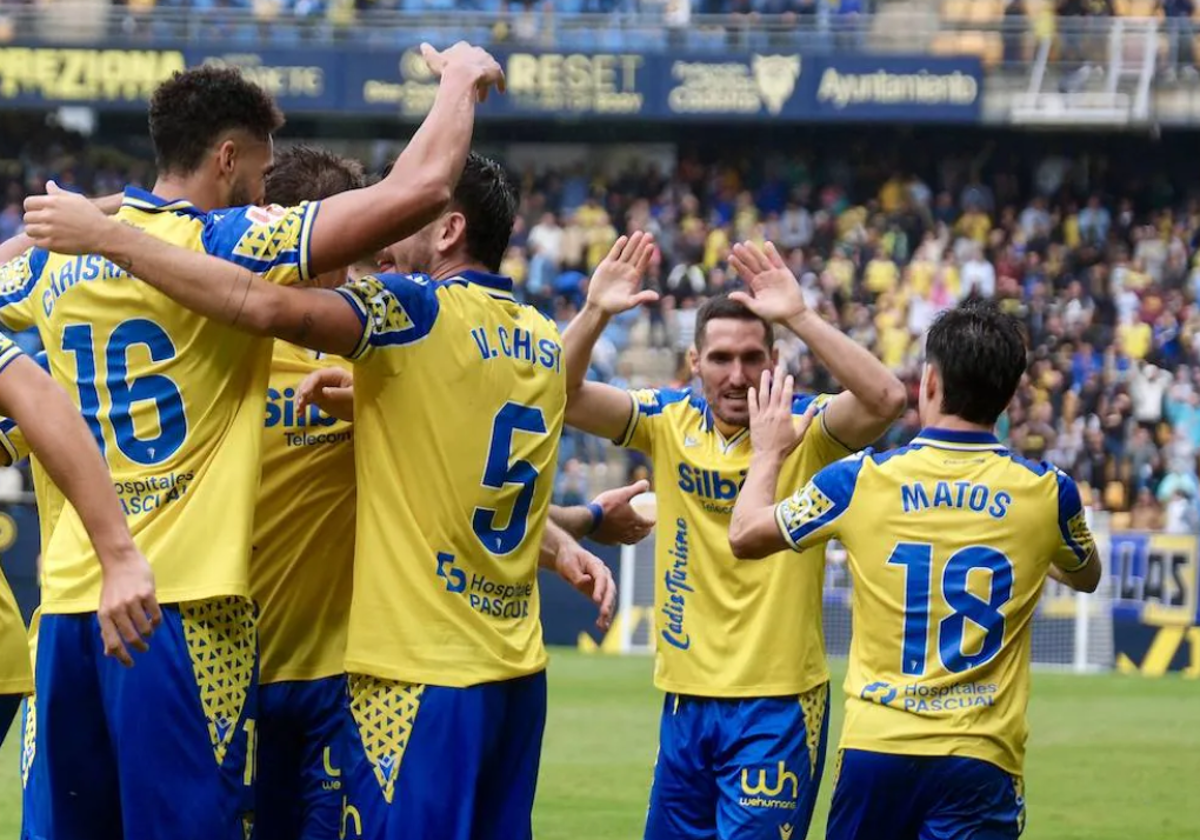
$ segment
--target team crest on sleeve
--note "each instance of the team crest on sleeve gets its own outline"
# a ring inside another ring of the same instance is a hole
[[[244,217],[251,222],[233,249],[234,255],[263,262],[275,262],[281,254],[294,250],[298,247],[302,224],[302,212],[295,209],[287,209],[274,206],[265,208],[249,208]]]
[[[368,317],[371,323],[370,333],[377,336],[406,332],[414,328],[414,322],[396,296],[375,276],[367,276],[357,283],[359,296],[368,309]]]
[[[0,294],[10,294],[23,288],[31,275],[27,253],[24,253],[7,263],[0,265]]]
[[[833,501],[827,496],[812,482],[780,504],[780,515],[783,523],[788,530],[793,532],[806,523],[814,521],[832,510],[834,506]]]
[[[1093,537],[1087,524],[1085,512],[1081,510],[1068,521],[1068,532],[1071,540],[1083,550],[1085,554],[1091,553],[1094,549]]]

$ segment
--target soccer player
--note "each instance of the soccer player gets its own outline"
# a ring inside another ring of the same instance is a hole
[[[184,251],[105,218],[80,197],[61,194],[33,201],[26,219],[29,235],[73,248],[98,249],[183,304],[221,322],[353,358],[355,365],[354,424],[358,505],[353,595],[347,645],[349,753],[342,775],[348,799],[342,824],[346,837],[522,840],[532,836],[530,820],[545,716],[545,655],[539,618],[537,567],[553,567],[601,603],[602,623],[611,619],[613,585],[607,568],[546,521],[566,397],[559,337],[552,321],[514,300],[511,279],[496,274],[512,230],[518,197],[506,173],[494,162],[471,154],[447,210],[407,240],[408,264],[429,266],[428,276],[387,274],[359,279],[337,290],[290,288],[264,282],[242,267]]]
[[[95,252],[75,258],[35,248],[0,269],[0,319],[16,328],[39,327],[56,379],[69,386],[110,465],[131,530],[152,561],[164,603],[166,632],[138,668],[125,675],[94,661],[93,615],[98,596],[94,564],[71,510],[63,513],[47,553],[36,677],[39,755],[45,759],[47,832],[52,838],[240,838],[251,825],[256,693],[256,632],[247,579],[271,345],[186,311]],[[260,201],[273,154],[271,136],[283,120],[271,98],[236,70],[204,67],[177,74],[156,90],[149,111],[159,175],[153,194],[129,188],[117,219],[198,252],[215,253],[261,273],[275,284],[305,282],[411,232],[441,212],[466,158],[477,98],[503,76],[492,57],[461,43],[443,53],[424,49],[432,70],[442,76],[435,105],[387,180],[322,201],[289,208],[233,206]]]
[[[653,530],[654,521],[643,517],[631,504],[632,500],[649,489],[649,482],[641,480],[624,487],[614,488],[600,493],[589,504],[569,507],[550,505],[549,518],[576,540],[588,538],[595,542],[608,545],[637,544]],[[340,366],[322,368],[309,375],[296,390],[296,411],[303,412],[306,406],[313,405],[335,418],[348,421],[353,420],[353,377],[351,371]]]
[[[887,452],[868,451],[832,464],[777,506],[781,464],[805,436],[794,424],[788,407],[790,378],[763,373],[760,389],[750,397],[753,459],[731,523],[730,540],[739,557],[763,557],[787,547],[804,552],[836,537],[846,546],[853,580],[853,629],[839,767],[827,837],[831,840],[913,840],[949,837],[1008,840],[1021,834],[1024,818],[1022,775],[1029,691],[1030,623],[1047,573],[1080,591],[1094,591],[1102,573],[1074,481],[1050,465],[1029,461],[1003,448],[991,430],[1012,397],[1027,365],[1019,324],[990,303],[969,302],[941,315],[928,332],[919,401],[923,432],[907,446]],[[816,557],[790,561],[800,566]]]
[[[619,242],[591,278],[586,304],[565,332],[569,424],[644,452],[652,458],[658,507],[655,684],[666,693],[660,728],[660,745],[645,834],[646,838],[718,838],[736,840],[806,834],[822,769],[827,722],[828,680],[822,633],[823,554],[817,549],[807,563],[794,564],[784,554],[754,566],[737,563],[728,545],[729,518],[750,458],[747,391],[774,362],[773,323],[793,331],[848,390],[836,396],[797,395],[791,403],[795,415],[821,411],[806,441],[785,461],[786,480],[801,483],[822,467],[875,440],[904,407],[904,392],[899,382],[868,352],[806,308],[799,284],[771,245],[765,254],[753,245],[736,245],[733,264],[752,291],[714,297],[699,307],[691,365],[702,389],[625,391],[584,379],[593,346],[611,317],[655,296],[640,290],[642,265],[628,261]]]
[[[96,619],[105,652],[127,666],[134,664],[128,649],[146,651],[146,640],[162,620],[156,599],[152,569],[134,544],[105,466],[84,423],[65,393],[6,337],[0,336],[0,411],[6,415],[0,422],[0,460],[10,465],[34,451],[40,459],[39,473],[55,483],[55,492],[70,501],[96,553],[103,580]],[[7,734],[22,700],[33,688],[27,631],[10,588],[0,573],[0,743]],[[53,523],[53,513],[47,512],[47,519]]]

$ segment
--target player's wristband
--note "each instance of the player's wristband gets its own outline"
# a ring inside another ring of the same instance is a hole
[[[592,523],[590,528],[587,532],[585,536],[589,536],[597,531],[602,524],[604,516],[602,507],[594,501],[586,505],[587,510],[592,514]]]

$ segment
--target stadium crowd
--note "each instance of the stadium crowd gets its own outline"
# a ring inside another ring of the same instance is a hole
[[[503,271],[515,279],[521,295],[565,326],[583,300],[587,277],[622,231],[652,231],[661,247],[647,282],[663,295],[659,304],[614,320],[595,350],[591,376],[621,385],[686,385],[696,310],[707,296],[738,283],[726,264],[733,241],[774,241],[785,255],[813,307],[879,356],[909,386],[911,408],[878,445],[902,446],[919,431],[915,405],[922,358],[920,337],[936,315],[971,294],[997,298],[1025,322],[1030,339],[1032,366],[998,432],[1022,456],[1050,461],[1079,480],[1089,503],[1115,513],[1114,525],[1199,531],[1197,457],[1200,447],[1200,203],[1164,188],[1088,191],[1080,163],[1052,154],[1026,173],[960,156],[944,159],[922,178],[889,159],[866,165],[853,147],[838,152],[779,154],[754,163],[685,153],[672,171],[639,163],[607,176],[583,167],[521,173],[523,204]],[[83,151],[71,134],[39,129],[20,149],[10,140],[0,164],[0,239],[12,235],[21,225],[20,201],[51,177],[95,193],[115,192],[123,182],[146,183],[152,174],[145,165],[115,151]],[[571,504],[648,467],[638,454],[618,452],[581,433],[564,435],[558,501]],[[801,387],[810,390],[837,389],[791,336],[778,346]],[[37,338],[17,337],[29,350]]]

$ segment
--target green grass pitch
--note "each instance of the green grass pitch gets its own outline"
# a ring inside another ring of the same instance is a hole
[[[1030,711],[1032,732],[1027,764],[1028,840],[1198,840],[1200,832],[1200,682],[1107,675],[1073,676],[1038,672],[1033,677],[1034,694]],[[553,650],[550,671],[549,717],[534,821],[537,840],[637,840],[641,835],[657,739],[657,721],[662,697],[652,688],[650,658],[584,655],[568,650]],[[14,729],[0,752],[0,840],[18,837],[19,822],[18,740]],[[830,789],[827,777],[810,838],[822,838]],[[841,726],[839,691],[835,693],[831,749]],[[840,685],[843,665],[835,663],[835,685]],[[832,753],[826,769],[832,772]]]

